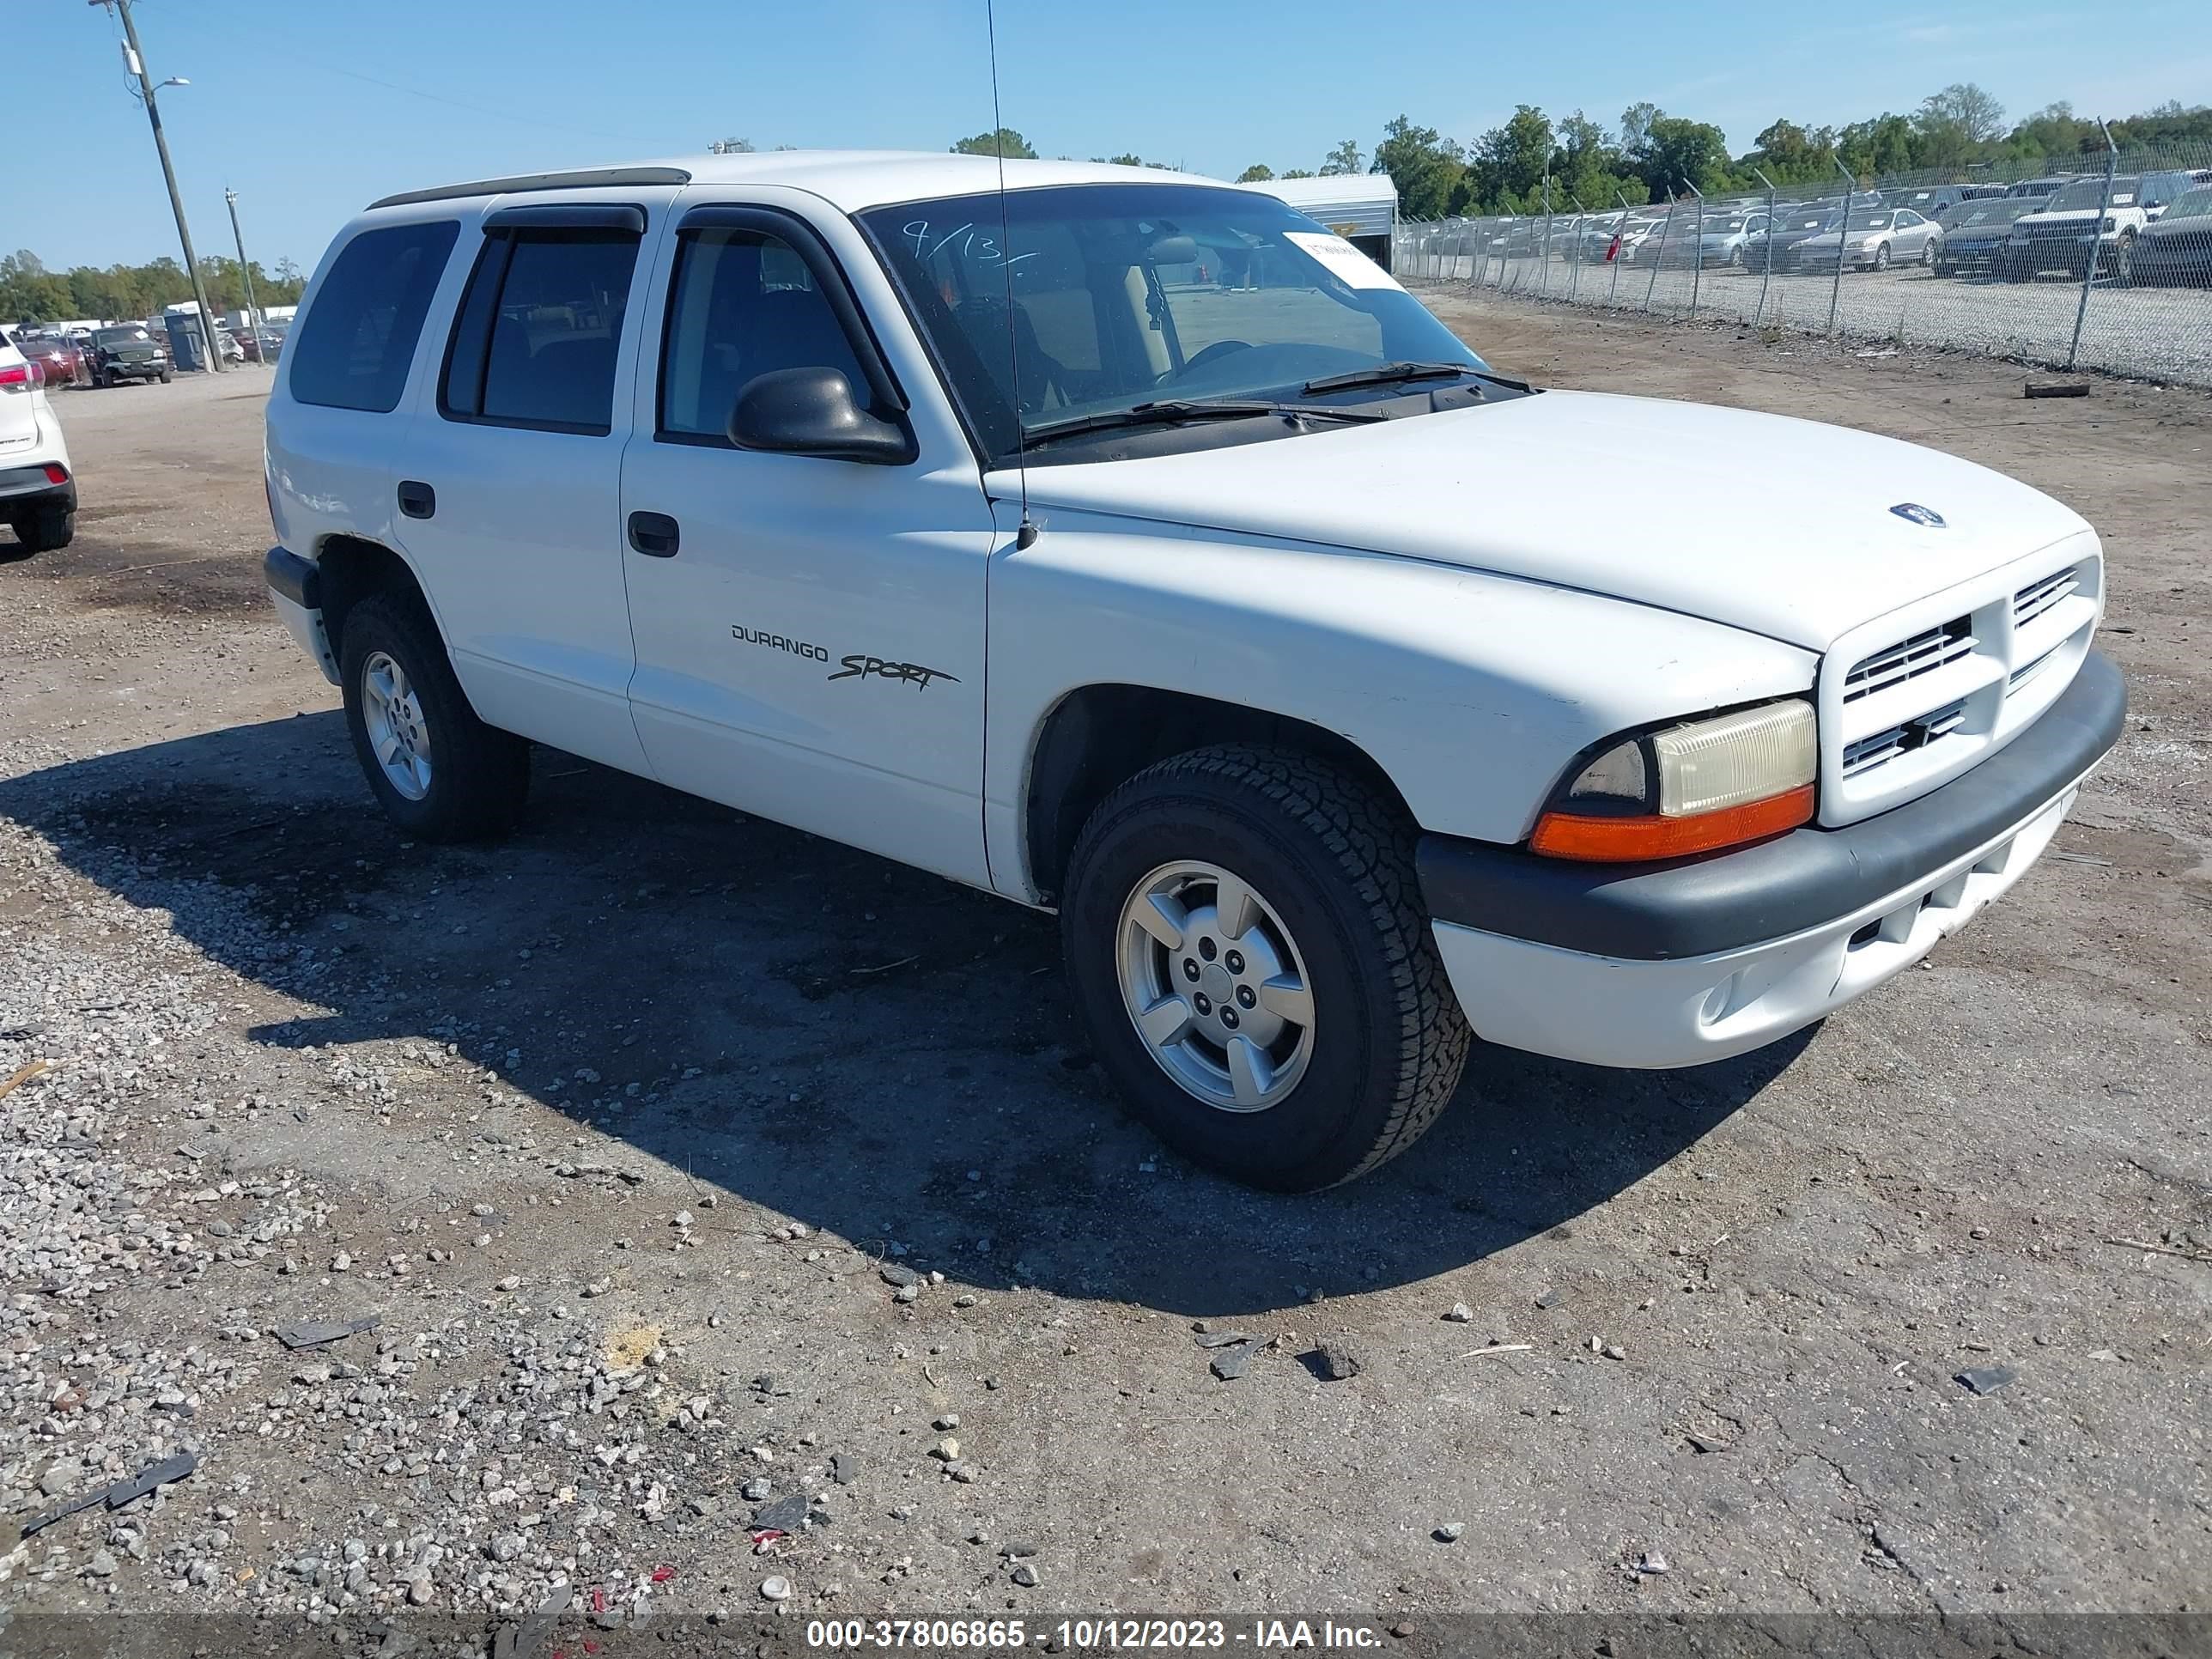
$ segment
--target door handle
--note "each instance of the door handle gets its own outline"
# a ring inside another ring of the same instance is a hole
[[[630,546],[642,556],[665,558],[675,556],[679,550],[680,537],[678,521],[668,515],[653,512],[638,511],[629,514],[627,522],[628,537]]]
[[[435,514],[435,492],[429,484],[417,481],[404,480],[398,484],[397,492],[398,503],[402,514],[410,518],[427,520]]]

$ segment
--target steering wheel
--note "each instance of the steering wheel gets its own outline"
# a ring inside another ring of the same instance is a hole
[[[1187,360],[1181,369],[1161,378],[1165,379],[1180,379],[1208,364],[1227,356],[1235,352],[1253,349],[1249,343],[1234,339],[1225,339],[1213,343]]]

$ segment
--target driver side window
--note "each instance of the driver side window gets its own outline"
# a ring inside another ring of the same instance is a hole
[[[828,367],[843,373],[860,402],[866,402],[869,384],[848,337],[806,262],[787,242],[765,231],[745,228],[713,228],[684,232],[672,288],[660,384],[658,436],[665,441],[725,446],[730,415],[744,387],[760,375],[786,368]]]

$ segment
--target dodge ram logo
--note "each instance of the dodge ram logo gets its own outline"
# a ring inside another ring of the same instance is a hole
[[[1921,505],[1907,502],[1893,505],[1889,509],[1894,514],[1922,527],[1935,528],[1946,528],[1946,521],[1939,514]]]

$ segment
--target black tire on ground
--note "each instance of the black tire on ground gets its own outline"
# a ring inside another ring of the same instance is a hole
[[[1472,1033],[1451,990],[1419,896],[1412,826],[1364,785],[1334,768],[1291,750],[1221,746],[1192,751],[1158,763],[1113,792],[1091,815],[1073,850],[1061,907],[1063,943],[1073,996],[1103,1066],[1135,1115],[1181,1152],[1242,1183],[1280,1191],[1310,1191],[1352,1179],[1406,1149],[1430,1127],[1452,1097],[1468,1054]],[[1177,860],[1210,862],[1242,878],[1277,912],[1301,952],[1314,1006],[1313,1046],[1305,1073],[1288,1095],[1264,1110],[1228,1111],[1202,1102],[1170,1077],[1135,1029],[1121,992],[1117,951],[1122,907],[1152,872]]]
[[[1873,266],[1874,270],[1878,273],[1887,270],[1891,264],[1891,251],[1888,244],[1881,244],[1877,247]]]
[[[477,717],[453,672],[434,622],[417,601],[380,594],[356,604],[345,614],[339,650],[347,728],[369,785],[387,817],[408,835],[435,842],[495,838],[513,827],[527,797],[530,745],[525,739],[488,726]],[[368,735],[364,713],[363,670],[378,653],[389,656],[403,671],[419,703],[431,755],[430,786],[420,799],[408,799],[386,777]]]
[[[73,538],[75,513],[71,508],[46,507],[15,520],[13,526],[19,541],[25,551],[34,554],[61,550],[68,545]]]
[[[111,384],[104,371],[94,369],[92,375],[92,386],[94,389],[104,389]]]
[[[2131,286],[2135,278],[2133,266],[2135,246],[2135,235],[2133,232],[2123,233],[2109,264],[2109,274],[2114,283],[2119,286]]]
[[[172,383],[173,376],[173,372],[167,369],[164,369],[160,372],[158,378],[161,383],[166,385]]]

